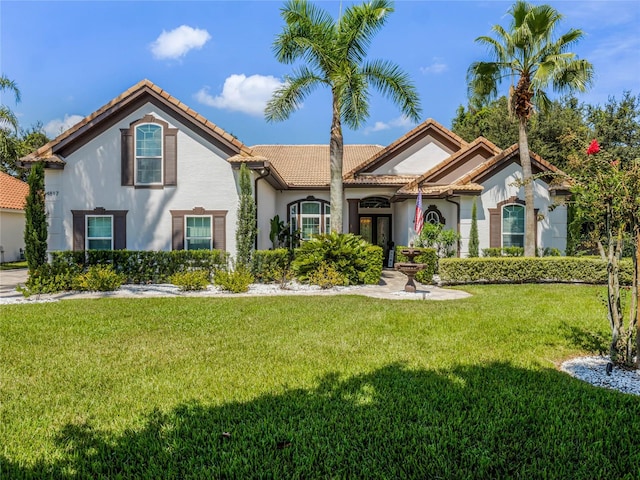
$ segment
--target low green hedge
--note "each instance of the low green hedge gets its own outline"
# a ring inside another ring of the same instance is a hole
[[[447,284],[482,283],[537,283],[548,282],[573,283],[607,284],[607,263],[601,259],[576,257],[506,257],[490,258],[454,258],[440,259],[438,272],[442,283]],[[631,285],[633,276],[633,266],[631,260],[623,259],[620,263],[620,282],[624,285]]]
[[[438,271],[438,258],[436,250],[432,248],[419,248],[422,252],[414,258],[414,263],[422,263],[427,264],[425,268],[416,274],[415,279],[419,282],[425,284],[429,284],[433,283],[433,275]],[[407,257],[401,253],[401,250],[408,248],[404,246],[396,246],[395,251],[395,258],[394,263],[407,262],[409,261]]]
[[[285,248],[270,250],[257,250],[252,253],[251,272],[256,282],[264,283],[279,282],[288,275],[288,271],[290,271],[290,267],[292,252]]]
[[[150,251],[108,250],[90,250],[88,251],[61,251],[52,253],[52,266],[57,270],[72,265],[77,265],[83,270],[94,265],[112,265],[116,273],[126,276],[126,283],[165,283],[170,282],[170,277],[176,273],[194,270],[203,270],[208,272],[210,279],[217,270],[227,268],[229,257],[229,253],[219,250],[198,250]]]

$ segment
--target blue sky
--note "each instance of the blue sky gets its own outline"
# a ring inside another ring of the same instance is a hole
[[[260,113],[271,92],[294,67],[276,62],[272,52],[272,42],[284,23],[280,16],[281,1],[14,1],[0,0],[0,71],[19,85],[23,100],[17,104],[6,93],[1,100],[17,114],[23,129],[41,122],[49,136],[56,135],[141,80],[147,78],[248,145],[269,143],[320,144],[329,142],[330,104],[329,91],[316,89],[287,121],[268,124]],[[490,35],[492,24],[507,26],[510,1],[398,1],[386,27],[376,35],[368,57],[392,60],[411,76],[420,94],[423,119],[432,118],[449,127],[459,105],[466,105],[466,71],[471,61],[487,59],[485,48],[473,41],[480,35]],[[595,64],[596,81],[589,93],[578,96],[581,101],[602,105],[610,95],[619,98],[625,90],[640,94],[640,0],[594,1],[546,1],[565,15],[559,32],[579,27],[586,35],[572,51]],[[390,101],[373,91],[370,118],[359,131],[344,130],[346,144],[389,144],[413,127]],[[341,3],[334,1],[318,1],[320,5],[337,18]],[[354,2],[343,1],[342,9]]]

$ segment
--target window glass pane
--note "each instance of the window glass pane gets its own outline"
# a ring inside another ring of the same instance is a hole
[[[211,217],[187,217],[187,237],[203,237],[207,238],[211,237]]]
[[[370,243],[373,243],[372,228],[372,217],[360,217],[360,234],[364,240]]]
[[[320,221],[319,217],[312,217],[308,218],[303,216],[302,221],[302,238],[306,240],[310,239],[314,235],[320,233]]]
[[[187,250],[209,250],[211,247],[210,243],[210,239],[187,239]]]
[[[520,205],[508,205],[503,207],[502,216],[503,247],[524,247],[524,207]]]
[[[503,236],[503,247],[524,247],[524,235],[513,235],[509,234]]]
[[[162,180],[162,158],[150,158],[142,157],[137,159],[137,183],[160,183]]]
[[[91,250],[111,250],[111,240],[109,239],[89,239],[88,242],[88,249]]]
[[[328,216],[325,216],[325,229],[324,233],[330,233],[331,229],[330,224],[330,216],[326,215]]]
[[[304,214],[320,214],[320,204],[317,202],[304,202],[302,203],[301,204],[301,213]]]
[[[330,204],[326,203],[328,204],[325,204],[325,215],[330,215],[331,211],[330,210]]]
[[[159,125],[147,124],[146,125],[142,125],[136,128],[136,156],[146,157],[153,156],[158,157],[162,155],[162,129]]]
[[[96,237],[111,238],[111,217],[88,217],[87,222],[88,231],[87,233],[87,237],[92,238]]]

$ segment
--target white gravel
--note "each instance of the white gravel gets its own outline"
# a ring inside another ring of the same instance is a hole
[[[608,357],[596,356],[589,356],[575,358],[564,362],[561,366],[561,370],[571,375],[592,385],[611,389],[630,394],[640,395],[640,370],[628,370],[614,366],[609,376],[606,372],[609,361]]]

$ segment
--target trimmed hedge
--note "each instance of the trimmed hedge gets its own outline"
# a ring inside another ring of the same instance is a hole
[[[439,276],[443,284],[486,283],[574,283],[607,284],[607,262],[600,259],[577,257],[509,257],[495,258],[488,258],[472,258],[462,259],[458,258],[440,259],[439,264]],[[631,285],[633,276],[633,265],[631,261],[624,259],[620,261],[620,281],[622,285]]]
[[[257,250],[253,252],[251,266],[251,272],[255,280],[260,283],[280,282],[290,269],[291,257],[291,252],[285,248],[270,250]]]
[[[433,283],[433,275],[438,271],[438,257],[436,249],[430,248],[419,248],[423,251],[413,259],[415,263],[422,263],[426,264],[426,267],[415,275],[415,279],[422,284],[429,284]],[[395,258],[394,263],[409,262],[408,257],[400,253],[402,249],[410,248],[403,246],[395,246]]]
[[[203,270],[208,272],[210,279],[217,270],[228,268],[229,253],[219,250],[205,250],[145,251],[113,250],[90,250],[88,251],[64,251],[52,253],[52,266],[57,270],[74,265],[78,266],[83,270],[95,265],[112,265],[116,273],[124,275],[127,283],[170,283],[170,277],[176,273],[195,270]]]

